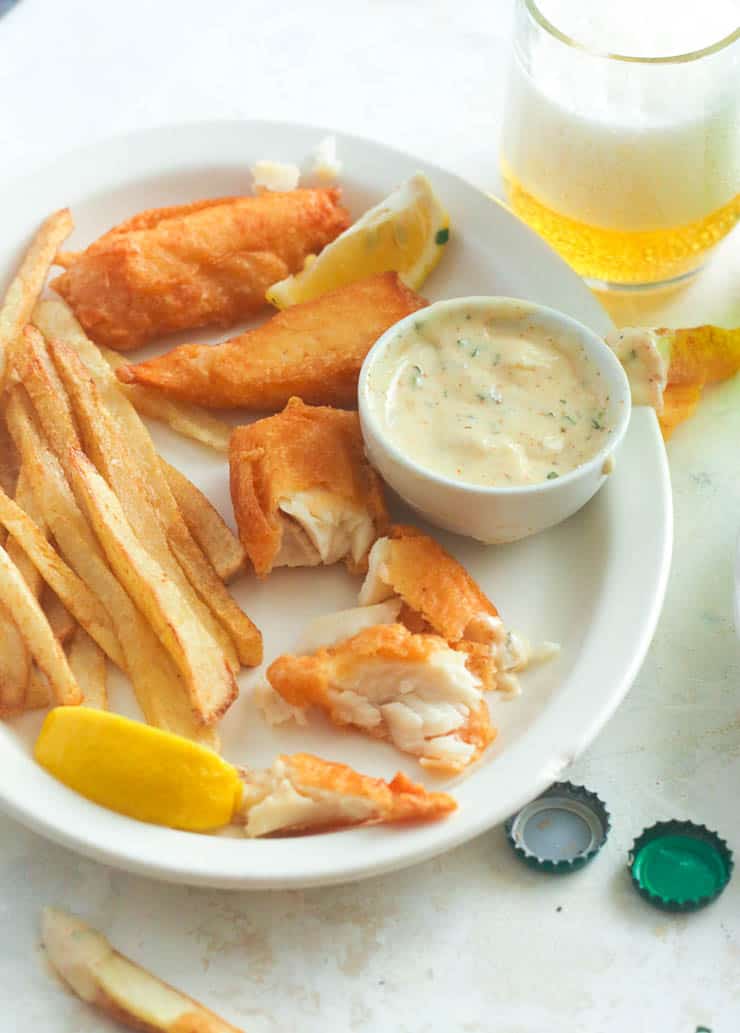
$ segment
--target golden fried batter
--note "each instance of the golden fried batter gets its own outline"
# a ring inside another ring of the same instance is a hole
[[[291,398],[282,413],[233,430],[230,445],[231,494],[241,539],[258,576],[266,576],[275,565],[296,566],[326,564],[344,559],[352,569],[363,569],[370,546],[387,525],[388,519],[380,480],[365,458],[358,416],[354,412],[305,405],[299,398]]]
[[[445,638],[452,647],[469,653],[471,666],[487,688],[495,688],[499,659],[497,647],[503,643],[506,633],[496,608],[461,564],[428,535],[410,526],[396,525],[375,543],[369,557],[369,571],[360,593],[360,604],[367,605],[379,602],[397,595],[404,603],[399,620],[414,632],[432,632]]]
[[[122,381],[155,387],[170,397],[214,408],[246,407],[266,412],[280,409],[293,394],[307,402],[356,408],[357,380],[364,357],[383,332],[399,320],[427,304],[425,300],[404,286],[395,272],[376,275],[279,312],[261,326],[218,345],[184,345],[148,362],[118,368],[117,375]]]
[[[126,352],[170,332],[210,325],[229,327],[263,309],[267,287],[301,268],[307,255],[318,252],[349,225],[349,215],[339,202],[338,189],[301,189],[283,193],[266,193],[253,197],[220,198],[187,205],[146,211],[117,226],[79,253],[61,253],[56,261],[67,270],[50,284],[69,304],[87,333],[98,343]]]
[[[244,788],[241,812],[247,836],[254,837],[277,832],[336,829],[362,824],[438,820],[457,808],[454,799],[445,793],[428,791],[399,772],[391,782],[361,774],[345,764],[328,761],[310,754],[281,755],[268,770],[242,773]]]
[[[468,667],[464,653],[451,649],[442,637],[426,634],[414,634],[400,624],[373,626],[331,648],[320,649],[309,655],[282,655],[269,666],[266,676],[274,690],[291,706],[299,709],[314,705],[324,710],[336,725],[357,727],[369,735],[391,741],[396,747],[418,757],[422,766],[452,773],[459,772],[478,758],[495,736],[479,678]]]

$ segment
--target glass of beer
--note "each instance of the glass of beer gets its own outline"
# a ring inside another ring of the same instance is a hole
[[[740,34],[737,0],[702,0],[701,4],[667,0],[516,0],[515,40],[500,160],[510,208],[553,246],[595,289],[638,290],[677,283],[699,270],[711,248],[740,220]]]

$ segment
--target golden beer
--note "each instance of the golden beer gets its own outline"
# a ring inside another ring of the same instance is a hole
[[[638,289],[678,282],[700,268],[708,252],[740,221],[740,32],[734,0],[704,0],[700,21],[692,7],[676,5],[674,0],[621,0],[617,5],[588,0],[517,0],[514,50],[501,146],[501,170],[510,207],[594,287]],[[703,49],[689,49],[703,40]]]
[[[512,210],[541,236],[583,277],[597,284],[640,285],[677,280],[697,270],[702,264],[709,250],[723,238],[740,220],[740,192],[728,203],[699,220],[672,227],[647,230],[620,230],[590,225],[559,213],[541,203],[514,178],[502,162],[502,170],[508,202]]]

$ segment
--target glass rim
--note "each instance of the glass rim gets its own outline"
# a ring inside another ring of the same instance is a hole
[[[560,42],[572,48],[594,56],[616,61],[649,65],[660,64],[676,64],[690,62],[718,53],[740,39],[740,26],[727,35],[713,43],[699,49],[673,55],[659,56],[638,56],[597,50],[577,40],[559,29],[543,14],[538,5],[538,0],[520,0],[523,6],[536,23],[549,34]]]

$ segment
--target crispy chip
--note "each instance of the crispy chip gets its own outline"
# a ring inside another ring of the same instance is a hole
[[[24,639],[28,649],[49,680],[59,704],[72,705],[80,702],[81,694],[61,647],[55,637],[38,602],[29,589],[22,576],[10,559],[4,549],[0,546],[0,601],[13,616],[13,620]]]
[[[245,553],[240,541],[230,530],[218,512],[205,495],[182,473],[163,459],[162,463],[168,483],[190,532],[207,557],[220,578],[226,581],[244,566]]]
[[[189,530],[169,486],[149,432],[131,404],[122,393],[116,377],[97,349],[74,323],[69,327],[70,316],[64,309],[66,318],[55,316],[54,326],[65,333],[64,340],[54,337],[51,347],[69,388],[82,429],[86,424],[88,432],[84,442],[89,448],[97,442],[98,454],[102,456],[104,430],[111,445],[107,453],[126,457],[129,484],[124,471],[118,466],[118,482],[108,479],[116,491],[116,483],[122,486],[118,496],[125,505],[144,505],[144,499],[128,499],[133,482],[142,483],[150,512],[152,506],[166,534],[167,543],[181,570],[174,571],[167,563],[165,552],[161,549],[157,556],[192,600],[192,592],[181,585],[183,573],[198,596],[193,604],[235,668],[238,660],[251,667],[261,662],[262,644],[260,632],[237,605]],[[88,373],[81,375],[80,359]],[[38,308],[41,315],[49,309],[42,305]]]
[[[64,646],[72,636],[77,626],[77,622],[56,594],[47,587],[43,594],[42,607],[55,637]]]
[[[68,661],[83,695],[82,705],[104,710],[108,708],[106,677],[106,661],[105,654],[83,628],[77,626],[68,648]]]
[[[30,394],[45,436],[65,468],[68,454],[82,444],[99,471],[103,474],[120,501],[132,529],[156,561],[176,583],[203,624],[225,651],[233,666],[237,666],[236,653],[231,639],[185,576],[177,554],[170,544],[151,490],[150,482],[142,476],[133,451],[103,406],[94,381],[76,353],[61,342],[52,340],[49,345],[54,361],[50,360],[42,337],[36,328],[28,327],[25,332],[28,348],[24,364],[26,372],[24,383]],[[62,382],[57,390],[55,381],[59,376]],[[51,376],[48,365],[56,368]]]
[[[148,723],[218,750],[218,737],[214,730],[206,728],[194,717],[185,686],[177,670],[157,638],[109,568],[95,537],[80,509],[58,461],[42,438],[34,422],[30,402],[22,387],[15,386],[7,406],[8,424],[28,472],[35,493],[43,509],[45,519],[61,552],[74,570],[96,594],[109,614],[120,642],[137,700]]]
[[[47,275],[58,249],[73,229],[72,217],[68,209],[61,209],[47,218],[35,236],[14,278],[11,282],[0,307],[0,389],[4,382],[8,359],[16,340],[29,320],[43,288]]]
[[[151,625],[182,674],[189,691],[193,708],[203,724],[212,724],[221,717],[237,696],[238,690],[227,662],[217,643],[201,623],[177,585],[138,540],[127,520],[121,503],[84,453],[76,449],[69,455],[69,469],[76,493],[83,503],[89,519],[114,571]]]
[[[10,714],[22,708],[30,672],[30,659],[26,644],[8,608],[0,603],[0,714]]]
[[[0,492],[0,521],[6,528],[17,546],[24,550],[24,558],[31,562],[56,595],[58,604],[69,619],[68,609],[84,628],[89,631],[117,665],[125,668],[125,661],[111,621],[100,599],[88,586],[61,558],[47,540],[43,532],[19,506],[11,501],[4,493]],[[63,616],[62,611],[57,611],[52,625],[59,638]],[[50,625],[53,614],[47,609]]]

